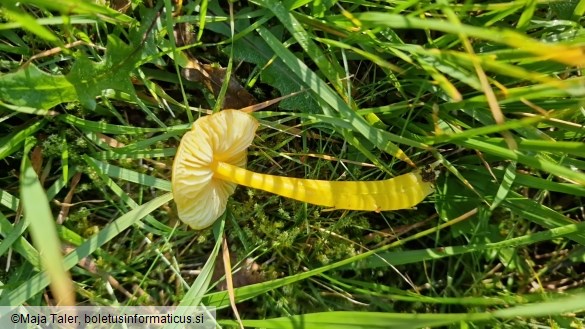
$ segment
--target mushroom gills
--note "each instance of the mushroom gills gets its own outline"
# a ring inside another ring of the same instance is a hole
[[[412,208],[422,201],[434,191],[433,182],[424,180],[418,170],[389,179],[376,181],[330,181],[295,178],[256,173],[224,162],[215,162],[213,165],[214,177],[249,187],[262,190],[307,203],[338,209],[372,211],[387,211]]]

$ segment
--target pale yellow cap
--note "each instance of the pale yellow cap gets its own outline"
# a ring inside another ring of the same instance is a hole
[[[258,124],[257,120],[247,113],[236,110],[225,110],[220,112],[200,118],[194,124],[191,130],[183,136],[175,157],[172,172],[172,188],[180,220],[197,230],[206,228],[213,224],[225,211],[228,197],[234,193],[236,184],[219,179],[213,177],[212,165],[215,161],[228,163],[240,167],[245,167],[248,147],[253,141]]]

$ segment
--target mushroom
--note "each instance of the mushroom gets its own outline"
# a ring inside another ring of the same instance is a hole
[[[244,112],[237,110],[225,110],[200,118],[194,124],[191,130],[183,136],[174,161],[172,176],[172,188],[180,219],[194,229],[203,229],[213,224],[225,211],[228,197],[234,193],[237,184],[262,190],[304,202],[336,209],[376,211],[406,209],[414,207],[433,191],[433,178],[429,178],[418,170],[389,179],[377,181],[331,181],[295,178],[257,173],[245,169],[248,146],[252,143],[258,124],[255,118]]]

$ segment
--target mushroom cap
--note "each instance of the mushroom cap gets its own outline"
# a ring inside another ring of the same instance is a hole
[[[250,114],[236,110],[224,110],[214,114],[199,118],[193,125],[192,129],[183,136],[174,160],[172,172],[172,189],[180,220],[197,230],[206,228],[213,224],[225,211],[228,197],[234,193],[237,184],[215,178],[213,170],[214,163],[223,162],[240,167],[246,167],[247,149],[252,142],[259,123]]]

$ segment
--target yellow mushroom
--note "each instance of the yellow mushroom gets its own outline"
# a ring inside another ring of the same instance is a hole
[[[423,179],[419,170],[389,179],[377,181],[333,181],[304,179],[270,175],[253,172],[245,169],[248,146],[252,143],[258,124],[255,118],[248,114],[237,110],[225,110],[218,113],[202,117],[195,122],[192,129],[183,136],[173,164],[172,183],[174,197],[177,207],[179,218],[194,229],[203,229],[211,225],[225,210],[228,197],[234,193],[237,184],[262,190],[297,200],[334,209],[381,211],[413,208],[433,191],[432,179]]]

